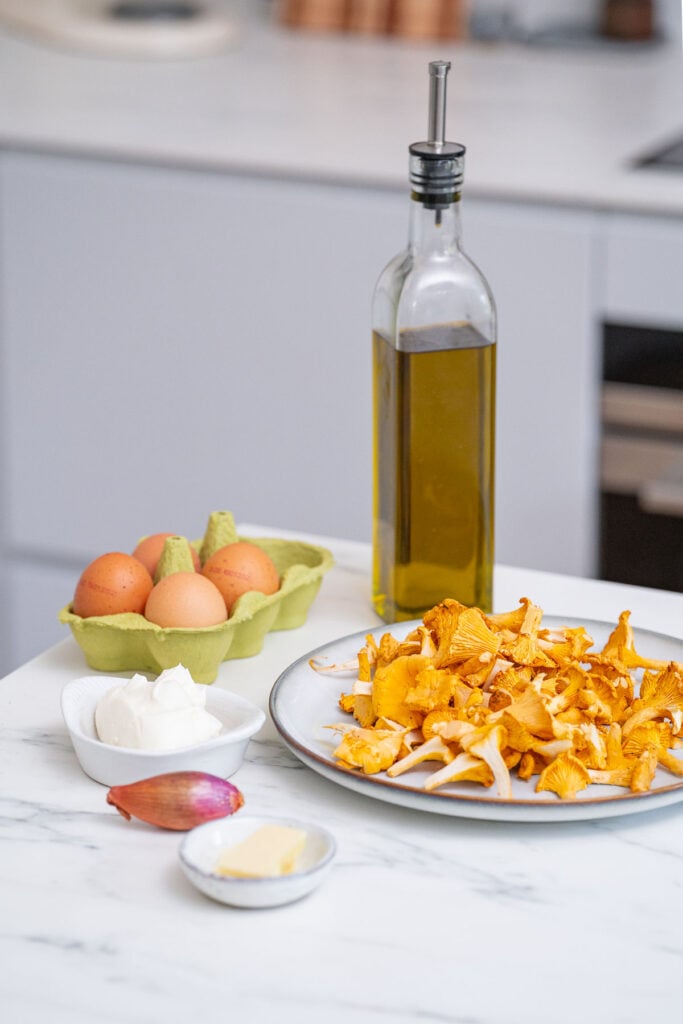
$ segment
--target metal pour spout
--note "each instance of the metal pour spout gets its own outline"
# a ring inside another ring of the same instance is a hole
[[[436,224],[441,222],[441,211],[458,200],[463,178],[465,147],[459,144],[446,141],[446,80],[452,64],[448,61],[431,61],[428,66],[429,76],[429,103],[428,140],[414,143],[409,147],[411,196],[427,208],[436,210]]]
[[[442,146],[445,141],[446,111],[446,98],[447,76],[451,66],[450,61],[434,61],[429,63],[430,88],[429,105],[428,141],[438,147]]]

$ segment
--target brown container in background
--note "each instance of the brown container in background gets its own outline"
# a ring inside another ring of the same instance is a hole
[[[346,31],[369,34],[389,34],[403,38],[419,40],[438,39],[462,39],[467,36],[469,0],[279,0],[277,10],[279,22],[290,27],[323,31]]]
[[[299,16],[300,0],[279,0],[277,7],[277,18],[281,24],[292,27],[297,27],[299,23]]]
[[[392,34],[406,38],[419,39],[431,39],[438,38],[441,32],[443,7],[442,0],[393,0],[390,27]]]
[[[388,32],[392,0],[349,0],[349,4],[347,16],[347,28],[351,31],[370,34],[380,34]]]
[[[654,13],[652,0],[606,0],[603,6],[602,23],[602,34],[610,38],[634,41],[643,41],[651,39],[654,33]]]
[[[442,0],[441,29],[441,37],[448,39],[464,39],[468,37],[469,15],[469,0]]]
[[[287,26],[323,31],[337,31],[345,28],[347,0],[284,0],[280,5],[279,14],[280,21]]]
[[[393,0],[390,21],[391,32],[398,36],[415,39],[435,39],[439,38],[462,39],[467,36],[468,4],[467,0]]]

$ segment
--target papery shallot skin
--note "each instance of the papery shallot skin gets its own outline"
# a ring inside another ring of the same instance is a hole
[[[243,806],[244,798],[240,790],[228,781],[217,776],[197,771],[179,771],[155,776],[128,785],[112,787],[107,794],[107,802],[115,807],[123,817],[129,820],[133,817],[153,825],[171,830],[186,831],[206,822],[233,814]]]

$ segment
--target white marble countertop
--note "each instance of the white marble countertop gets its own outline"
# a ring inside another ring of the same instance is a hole
[[[224,53],[188,60],[165,61],[99,57],[50,46],[0,30],[0,146],[243,173],[405,189],[408,144],[422,137],[426,129],[427,61],[439,55],[453,62],[449,88],[448,136],[468,145],[466,185],[469,196],[683,216],[683,173],[633,168],[634,159],[682,134],[683,60],[675,44],[647,49],[554,49],[476,44],[425,44],[290,32],[259,18],[247,18],[235,42]]]
[[[257,1024],[442,1021],[457,1024],[614,1024],[679,1018],[683,989],[680,899],[683,856],[683,805],[630,817],[561,825],[478,822],[402,809],[343,790],[300,765],[266,726],[233,781],[242,789],[250,813],[278,813],[317,820],[336,834],[339,851],[333,871],[322,887],[304,901],[274,910],[238,911],[212,902],[195,891],[181,872],[176,854],[181,836],[124,820],[105,802],[105,788],[87,779],[78,766],[60,715],[59,698],[64,682],[89,672],[75,643],[69,638],[0,681],[0,839],[0,1001],[3,1024],[71,1024],[237,1020]],[[331,638],[378,623],[369,606],[369,549],[360,543],[327,540],[337,559],[302,629],[269,635],[262,653],[253,659],[223,664],[217,685],[237,690],[264,706],[274,679],[293,659]],[[683,637],[683,596],[500,566],[495,575],[496,608],[513,607],[524,594],[551,613],[612,621],[624,607],[632,608],[634,624]],[[276,532],[244,526],[253,535]]]

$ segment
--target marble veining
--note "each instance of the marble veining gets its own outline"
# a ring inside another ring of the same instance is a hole
[[[466,1024],[634,1024],[651,1020],[677,1021],[683,996],[683,930],[680,925],[683,847],[683,804],[645,814],[578,823],[532,825],[453,819],[387,804],[349,791],[305,768],[283,745],[271,722],[250,745],[245,762],[232,780],[242,789],[249,813],[289,815],[321,823],[338,839],[338,858],[323,887],[299,903],[271,910],[239,911],[211,902],[186,881],[176,857],[181,835],[122,818],[106,802],[106,790],[80,772],[59,715],[59,695],[64,682],[89,672],[71,638],[0,682],[0,1016],[4,1024],[120,1024],[228,1020],[248,1024],[411,1024],[421,1021]],[[289,663],[320,644],[377,623],[363,595],[368,589],[368,552],[365,546],[331,541],[338,563],[326,580],[304,628],[270,636],[259,657],[223,666],[217,682],[266,706],[272,682]],[[641,622],[681,634],[681,597],[501,568],[495,580],[499,606],[514,605],[520,593],[530,593],[552,611],[610,619],[621,606],[635,607]]]

